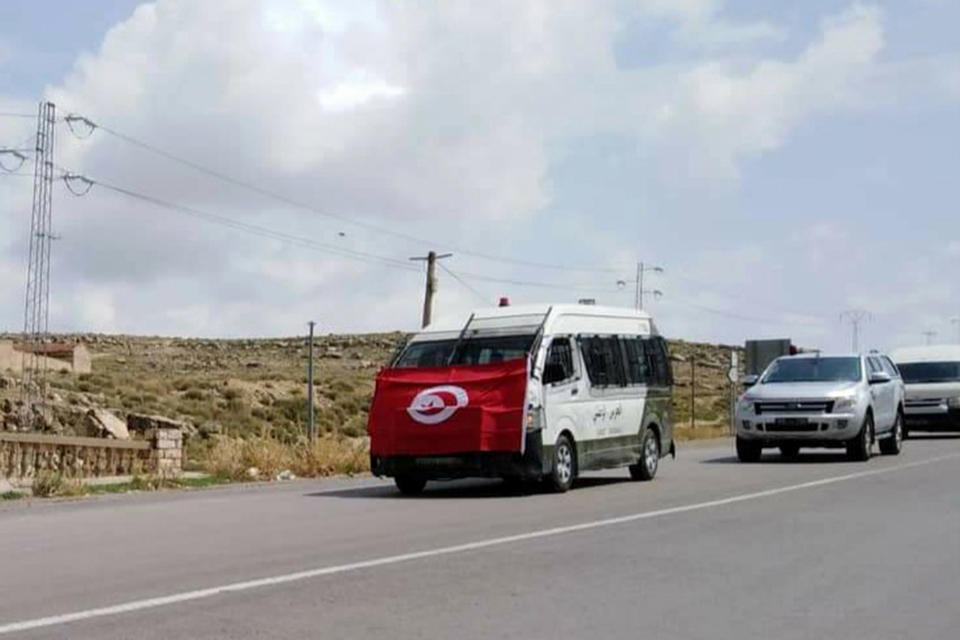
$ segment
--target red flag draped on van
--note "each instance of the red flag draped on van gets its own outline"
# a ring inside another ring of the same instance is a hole
[[[414,455],[438,455],[459,453],[496,451],[517,452],[522,451],[524,431],[524,406],[528,373],[528,359],[523,358],[485,365],[384,369],[379,373],[368,423],[372,456]]]

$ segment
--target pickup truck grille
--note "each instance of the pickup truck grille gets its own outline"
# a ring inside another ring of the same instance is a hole
[[[770,423],[766,425],[764,430],[767,432],[815,432],[821,430],[821,424],[814,422],[809,423],[783,424]]]
[[[834,402],[825,400],[819,401],[768,401],[755,403],[755,411],[757,415],[781,413],[805,413],[818,414],[829,413],[832,411]]]

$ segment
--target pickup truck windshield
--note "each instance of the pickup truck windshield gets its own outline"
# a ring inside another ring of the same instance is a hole
[[[821,382],[855,382],[861,380],[861,369],[860,358],[852,357],[825,357],[823,358],[794,358],[782,359],[775,361],[770,370],[763,378],[762,383]]]
[[[463,340],[457,348],[457,352],[452,364],[463,365],[479,365],[506,361],[525,357],[532,346],[536,334],[524,335],[501,335],[485,337],[479,336]],[[450,355],[458,340],[439,340],[437,341],[416,341],[409,344],[394,364],[396,368],[443,366],[447,365]]]
[[[905,383],[929,383],[952,382],[960,381],[960,362],[923,362],[919,363],[911,363],[897,364]]]

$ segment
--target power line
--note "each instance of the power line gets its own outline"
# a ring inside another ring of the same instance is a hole
[[[229,227],[255,235],[315,250],[334,254],[351,259],[377,263],[406,271],[419,272],[417,268],[397,259],[319,242],[312,239],[283,232],[261,226],[243,222],[223,216],[199,210],[189,206],[164,200],[150,195],[144,194],[100,180],[74,174],[67,174],[73,179],[81,178],[92,185],[98,186],[133,199],[149,203],[159,207],[175,211],[213,223]]]
[[[735,320],[759,324],[783,326],[814,326],[821,327],[821,323],[816,323],[786,320],[781,320],[760,316],[748,316],[735,313],[702,305],[681,299],[672,298],[665,301],[668,304],[675,303],[707,313]]]
[[[675,271],[673,271],[666,278],[674,277],[708,290],[714,291],[724,296],[741,300],[753,304],[758,302],[757,298],[731,291],[726,288],[717,287],[716,285],[704,282]],[[792,314],[803,315],[791,310],[780,307],[772,307],[766,300],[761,303],[769,310]]]
[[[444,271],[465,288],[476,296],[480,300],[485,303],[489,303],[490,300],[487,297],[445,265],[443,262],[437,263],[443,271]]]
[[[536,268],[568,271],[612,273],[620,270],[612,267],[580,267],[569,265],[554,264],[483,253],[405,233],[355,219],[345,215],[331,212],[287,196],[249,181],[236,178],[192,160],[188,159],[79,115],[71,114],[68,124],[73,131],[72,122],[81,122],[91,130],[87,135],[77,137],[89,137],[96,128],[122,141],[226,183],[284,203],[290,206],[312,212],[354,226],[373,232],[394,237],[423,246],[441,245],[457,253],[484,260],[514,264]]]
[[[36,117],[36,114],[32,114],[9,112],[0,112],[0,117],[17,118],[29,118],[31,119]]]

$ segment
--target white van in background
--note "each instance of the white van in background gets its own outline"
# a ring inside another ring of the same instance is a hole
[[[438,320],[414,336],[379,378],[368,427],[371,437],[371,469],[376,476],[393,476],[402,493],[419,493],[428,480],[468,477],[500,477],[508,480],[543,479],[556,491],[566,491],[582,471],[628,466],[634,479],[652,480],[662,457],[674,452],[671,393],[673,381],[667,345],[648,314],[632,309],[585,305],[562,304],[495,307],[476,310],[468,319]],[[473,408],[514,382],[489,380],[490,370],[522,361],[527,362],[523,422],[516,443],[498,437],[513,424],[512,418],[494,425],[493,415],[518,408],[512,406]],[[437,414],[424,425],[411,423],[401,409],[409,401],[411,409]],[[470,411],[479,411],[488,418],[471,418]]]
[[[905,404],[905,424],[908,431],[960,431],[960,345],[928,345],[895,350],[891,355],[899,370],[906,387]]]

